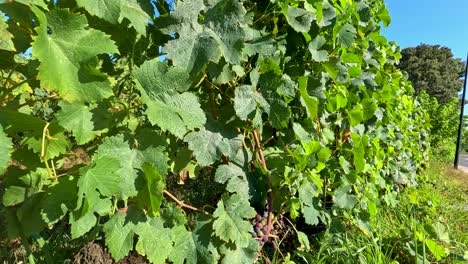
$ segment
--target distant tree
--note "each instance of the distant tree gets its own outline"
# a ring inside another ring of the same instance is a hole
[[[406,48],[402,50],[402,56],[399,67],[408,73],[409,80],[413,83],[416,95],[424,91],[431,96],[436,97],[440,104],[444,104],[450,101],[453,97],[457,96],[457,92],[461,90],[463,83],[462,79],[464,70],[464,64],[461,59],[453,58],[452,52],[449,48],[438,45],[432,45],[423,44],[412,48]]]

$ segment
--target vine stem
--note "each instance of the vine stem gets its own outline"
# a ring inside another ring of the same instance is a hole
[[[272,209],[273,205],[272,192],[272,188],[270,180],[268,176],[267,175],[266,179],[268,186],[269,186],[267,202],[268,206],[267,226],[267,230],[265,235],[268,237],[270,236],[272,225]],[[260,137],[258,131],[255,129],[253,133],[254,134],[254,138],[256,143],[258,152],[260,157],[260,161],[263,169],[268,172],[268,168],[265,160],[263,151],[262,146],[260,142]]]
[[[190,205],[186,204],[182,201],[176,198],[173,194],[166,190],[164,190],[164,194],[165,194],[171,198],[173,200],[180,206],[184,208],[190,209],[194,211],[201,212],[208,215],[208,213]]]

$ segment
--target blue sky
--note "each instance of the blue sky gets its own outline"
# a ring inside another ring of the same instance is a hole
[[[429,44],[438,44],[450,48],[454,54],[454,57],[460,58],[465,62],[468,50],[468,0],[384,0],[390,13],[392,21],[389,27],[383,29],[382,33],[387,37],[389,41],[396,41],[401,48],[413,47],[422,43]]]

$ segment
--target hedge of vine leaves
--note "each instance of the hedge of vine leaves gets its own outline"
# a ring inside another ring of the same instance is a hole
[[[261,250],[286,246],[280,239],[288,234],[292,244],[308,251],[313,228],[334,224],[356,225],[364,232],[372,232],[374,216],[383,202],[392,203],[401,187],[417,183],[417,174],[426,159],[426,114],[422,111],[409,83],[395,66],[400,58],[399,48],[380,34],[380,27],[389,25],[390,17],[382,0],[272,0],[268,1],[230,0],[180,0],[171,5],[162,1],[136,0],[82,0],[70,1],[17,0],[2,2],[0,24],[0,169],[3,198],[10,238],[20,237],[26,246],[56,225],[65,223],[72,238],[92,238],[101,233],[110,253],[117,261],[134,249],[153,263],[249,263],[257,259]]]

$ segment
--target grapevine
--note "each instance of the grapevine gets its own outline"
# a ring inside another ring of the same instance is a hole
[[[26,246],[36,242],[49,231],[63,224],[72,239],[101,240],[116,261],[135,251],[153,263],[252,263],[262,256],[267,261],[283,249],[307,249],[314,234],[311,229],[331,225],[334,216],[368,231],[372,228],[377,206],[402,186],[418,184],[417,173],[427,159],[427,118],[409,83],[396,67],[400,56],[398,47],[380,34],[380,27],[389,25],[390,19],[383,0],[343,1],[339,0],[293,1],[187,0],[183,1],[89,0],[65,1],[17,0],[0,3],[0,167],[3,201],[10,238],[20,238]]]

